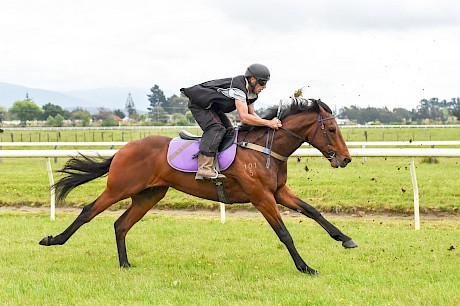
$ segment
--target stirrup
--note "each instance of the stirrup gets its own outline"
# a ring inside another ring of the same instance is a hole
[[[226,178],[226,176],[222,174],[215,170],[216,175],[211,177],[207,177],[200,175],[198,175],[198,171],[195,177],[195,180],[225,180]]]

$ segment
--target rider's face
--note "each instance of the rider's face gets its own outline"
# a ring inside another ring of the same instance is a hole
[[[253,90],[253,93],[258,94],[263,90],[266,88],[266,81],[259,82],[255,77],[252,77],[250,81],[253,83],[255,83],[255,86]],[[265,84],[263,85],[259,84],[261,83]]]
[[[257,94],[258,94],[267,87],[266,86],[266,85],[263,86],[257,83],[257,84],[254,89],[254,93]]]

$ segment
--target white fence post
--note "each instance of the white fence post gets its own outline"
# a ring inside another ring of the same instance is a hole
[[[363,164],[366,163],[366,156],[363,156],[362,158],[362,162]],[[362,149],[365,149],[367,147],[364,145],[362,145]]]
[[[220,219],[222,224],[224,224],[226,219],[225,204],[221,202],[220,203]]]
[[[49,156],[46,160],[46,161],[48,176],[50,184],[50,216],[51,220],[55,220],[55,197],[54,180],[52,172],[51,163]]]
[[[420,223],[419,202],[419,196],[417,180],[416,175],[414,159],[412,156],[410,166],[410,170],[414,194],[414,218],[415,228],[416,230],[420,230]]]

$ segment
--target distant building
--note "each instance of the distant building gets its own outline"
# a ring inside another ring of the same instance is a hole
[[[336,118],[336,121],[338,125],[349,125],[354,123],[351,120],[347,119],[342,119]]]

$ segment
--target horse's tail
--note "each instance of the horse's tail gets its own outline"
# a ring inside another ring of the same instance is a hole
[[[52,188],[54,188],[57,195],[57,200],[62,201],[66,198],[67,194],[76,187],[107,174],[109,170],[113,157],[105,158],[99,156],[95,158],[91,158],[80,153],[78,157],[72,157],[65,165],[63,169],[56,171],[57,172],[67,174],[67,175],[54,184]]]

